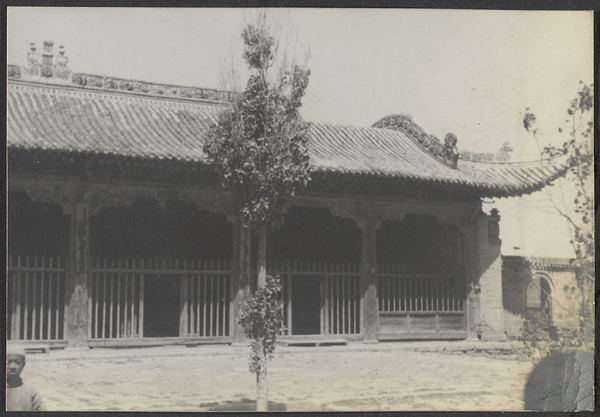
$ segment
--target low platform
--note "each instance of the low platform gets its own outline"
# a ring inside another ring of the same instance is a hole
[[[287,346],[294,347],[292,346],[303,347],[308,347],[331,346],[345,346],[348,344],[348,340],[340,339],[312,339],[314,340],[306,339],[300,340],[286,340],[278,342],[283,346]]]

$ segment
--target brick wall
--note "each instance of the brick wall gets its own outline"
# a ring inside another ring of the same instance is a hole
[[[521,336],[526,313],[527,299],[527,284],[530,279],[531,275],[530,269],[522,257],[504,257],[502,264],[503,305],[505,313],[505,323],[507,336],[510,338],[517,338]]]
[[[506,338],[505,331],[505,314],[503,303],[501,244],[499,237],[499,223],[500,217],[494,209],[490,215],[480,214],[478,218],[478,237],[477,254],[479,277],[479,284],[481,288],[480,305],[481,320],[479,330],[482,341],[495,340],[502,340]]]

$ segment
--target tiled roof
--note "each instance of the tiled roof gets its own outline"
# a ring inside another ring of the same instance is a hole
[[[9,83],[7,90],[7,140],[9,148],[60,150],[153,158],[201,161],[205,158],[200,140],[205,137],[210,126],[216,122],[218,113],[223,108],[217,105],[179,100],[159,99],[124,93],[110,93],[73,88]]]
[[[542,187],[546,181],[557,176],[562,168],[560,164],[534,162],[530,163],[480,163],[459,161],[457,168],[452,168],[439,161],[420,147],[418,143],[402,131],[373,128],[360,128],[313,124],[311,131],[311,163],[320,170],[342,171],[391,177],[405,178],[428,182],[458,184],[478,189],[482,195],[494,196],[505,195],[519,195]]]
[[[152,96],[132,92],[110,91],[65,85],[60,86],[9,80],[7,88],[7,143],[9,149],[54,150],[81,153],[116,155],[150,159],[164,159],[202,162],[206,159],[201,147],[209,129],[216,120],[222,105],[204,101]],[[549,180],[557,177],[564,167],[556,163],[482,163],[459,161],[456,169],[438,161],[404,131],[378,128],[363,128],[318,124],[311,124],[309,147],[311,164],[319,172],[405,180],[442,185],[450,184],[472,190],[481,196],[497,196],[518,195],[539,189]]]

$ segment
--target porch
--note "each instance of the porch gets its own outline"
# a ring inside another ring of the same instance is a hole
[[[86,213],[81,207],[61,210],[61,205],[31,201],[26,194],[11,191],[9,201],[10,219],[7,340],[56,348],[71,346],[106,347],[146,346],[172,344],[186,345],[243,342],[243,333],[237,324],[240,304],[248,290],[239,280],[238,227],[229,217],[185,200],[157,202],[151,199],[134,199],[128,205],[100,207]],[[360,340],[364,341],[462,339],[475,335],[474,300],[469,286],[476,276],[472,237],[451,224],[438,222],[434,215],[404,213],[392,205],[399,220],[373,221],[357,209],[357,214],[342,212],[324,200],[312,204],[305,199],[291,209],[280,228],[269,236],[268,273],[281,276],[283,288],[280,296],[284,306],[284,324],[281,340]],[[23,227],[30,218],[43,219],[35,228]],[[26,253],[48,253],[52,256],[31,256]],[[206,258],[193,258],[194,253]]]

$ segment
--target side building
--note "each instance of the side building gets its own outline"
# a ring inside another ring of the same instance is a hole
[[[555,339],[562,334],[568,340],[570,335],[579,329],[579,321],[582,316],[583,286],[578,283],[575,269],[572,260],[564,258],[549,258],[514,256],[502,256],[503,301],[505,310],[507,337],[515,339],[529,339],[536,337]]]
[[[67,70],[63,52],[53,64],[51,45],[46,45],[48,59],[41,64],[33,58],[26,67],[8,65],[7,102],[8,217],[7,340],[58,347],[81,347],[242,342],[244,336],[236,321],[250,288],[238,279],[240,226],[230,198],[206,164],[202,148],[210,127],[230,99],[225,92],[200,88],[173,86],[74,73]],[[538,190],[565,169],[558,161],[527,163],[468,162],[458,159],[455,135],[449,134],[443,142],[428,134],[408,116],[391,115],[366,128],[311,123],[309,149],[313,175],[306,193],[295,197],[280,229],[268,235],[268,272],[282,275],[286,338],[331,338],[369,342],[415,339],[501,339],[506,337],[498,211],[482,212],[482,198],[518,196]]]

